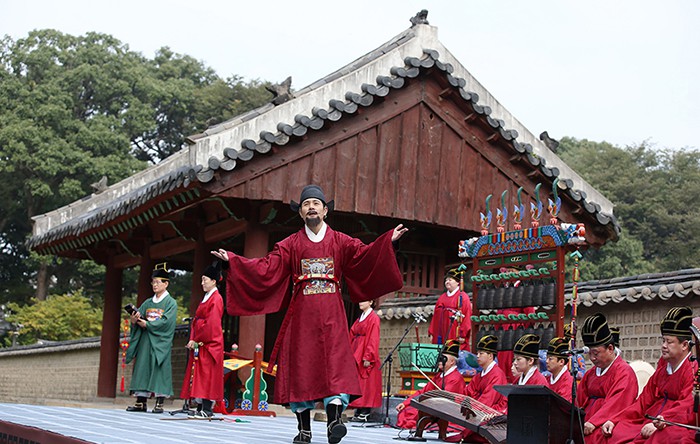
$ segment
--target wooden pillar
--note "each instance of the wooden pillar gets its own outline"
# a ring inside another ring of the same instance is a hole
[[[252,358],[257,343],[264,347],[265,339],[265,315],[258,315],[254,316],[241,316],[239,324],[239,351],[242,356]],[[256,258],[265,256],[268,252],[269,238],[268,232],[263,228],[259,222],[259,213],[258,208],[254,208],[251,215],[247,228],[245,237],[244,256],[248,258]]]
[[[116,396],[116,387],[119,353],[119,340],[122,306],[122,284],[123,270],[114,267],[110,260],[107,266],[106,271],[104,301],[100,355],[97,389],[97,396],[113,398]]]
[[[140,307],[143,302],[150,297],[153,296],[153,291],[151,283],[152,279],[151,278],[154,266],[153,260],[151,259],[149,250],[150,248],[150,243],[146,242],[144,246],[144,250],[141,257],[140,270],[139,274],[137,300],[137,306]]]

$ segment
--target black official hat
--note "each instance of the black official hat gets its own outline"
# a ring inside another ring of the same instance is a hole
[[[460,273],[457,268],[453,268],[455,269],[450,269],[446,274],[444,279],[451,278],[458,282],[460,281]]]
[[[620,328],[618,327],[609,327],[611,334],[613,343],[615,347],[619,347],[620,343]]]
[[[293,200],[290,201],[290,207],[294,212],[298,212],[301,204],[306,200],[313,198],[318,199],[323,202],[328,209],[328,211],[332,211],[334,207],[334,200],[327,201],[325,195],[322,190],[318,185],[311,184],[304,187],[301,193],[299,204]]]
[[[670,309],[661,322],[660,327],[662,335],[675,336],[683,340],[690,340],[692,336],[690,329],[693,316],[692,309],[686,306],[681,307],[674,307]]]
[[[498,338],[493,335],[486,335],[481,338],[478,342],[477,347],[477,351],[483,351],[494,354],[498,353]]]
[[[583,341],[586,346],[592,347],[610,344],[612,341],[612,335],[606,319],[604,315],[600,313],[597,313],[586,318],[583,324],[581,332]]]
[[[448,340],[445,345],[443,352],[443,354],[448,355],[450,355],[456,358],[459,358],[460,343],[454,340]]]
[[[513,349],[513,353],[517,355],[534,358],[539,358],[539,354],[540,336],[533,334],[525,334],[516,342]]]
[[[547,354],[553,356],[560,358],[567,358],[567,354],[563,353],[569,350],[569,339],[562,337],[555,337],[549,342],[547,350]]]
[[[565,323],[563,328],[564,332],[564,334],[563,332],[565,338],[569,338],[573,337],[571,324],[567,323]]]
[[[206,267],[202,274],[202,275],[207,277],[217,282],[221,281],[222,276],[221,273],[221,264],[219,260],[216,260]]]
[[[170,280],[170,274],[167,268],[167,263],[163,262],[165,263],[157,264],[155,267],[152,273],[151,279],[156,278],[163,280],[168,281]]]

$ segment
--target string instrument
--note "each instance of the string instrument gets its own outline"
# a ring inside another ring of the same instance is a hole
[[[437,389],[425,393],[411,400],[411,406],[424,413],[454,423],[474,432],[485,438],[492,444],[502,444],[506,442],[507,432],[507,416],[501,412],[490,407],[468,396]]]

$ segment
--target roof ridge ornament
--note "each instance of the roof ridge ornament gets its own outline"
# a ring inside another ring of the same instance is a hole
[[[429,10],[424,9],[420,11],[415,15],[415,16],[410,19],[411,25],[412,23],[411,28],[417,25],[429,25],[429,23],[427,19],[428,11]]]
[[[273,94],[273,99],[270,101],[276,106],[280,105],[294,98],[295,97],[291,90],[292,77],[288,76],[282,83],[278,84],[273,84],[265,86],[265,89]]]

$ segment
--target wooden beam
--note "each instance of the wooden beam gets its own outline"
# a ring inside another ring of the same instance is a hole
[[[249,223],[245,220],[238,220],[231,218],[215,224],[207,226],[204,230],[204,241],[208,243],[213,243],[221,241],[228,238],[236,236],[246,231]]]
[[[194,250],[196,246],[196,241],[190,240],[185,240],[180,238],[176,238],[153,245],[150,247],[149,252],[150,257],[156,262],[161,258],[163,258]]]

